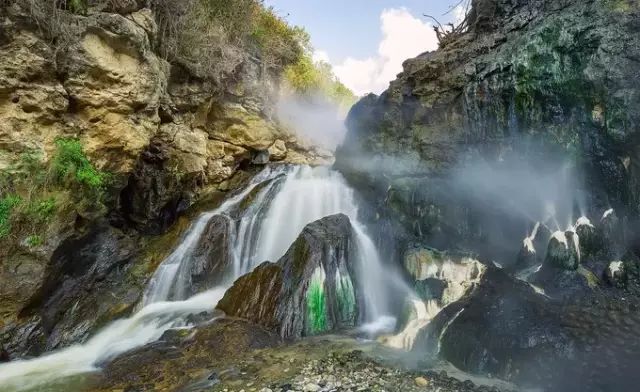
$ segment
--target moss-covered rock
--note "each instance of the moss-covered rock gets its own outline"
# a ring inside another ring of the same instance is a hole
[[[284,338],[297,338],[355,326],[361,315],[361,295],[358,291],[354,274],[356,270],[356,251],[353,245],[352,229],[348,218],[344,215],[334,215],[307,225],[300,235],[281,259],[276,263],[265,262],[253,271],[237,280],[218,304],[218,308],[230,316],[242,317],[276,331]]]

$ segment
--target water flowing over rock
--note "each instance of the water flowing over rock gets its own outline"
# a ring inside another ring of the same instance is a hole
[[[228,315],[241,317],[277,331],[283,338],[295,338],[355,326],[362,316],[358,310],[362,305],[362,295],[356,282],[356,270],[357,250],[354,246],[354,235],[348,217],[344,215],[335,215],[320,220],[306,226],[298,238],[280,260],[274,264],[268,262],[259,266],[256,270],[238,279],[217,306]]]
[[[281,76],[265,70],[259,58],[247,54],[231,79],[219,84],[204,80],[177,64],[170,64],[159,50],[159,34],[152,8],[159,2],[121,0],[104,2],[89,1],[91,6],[81,13],[68,3],[11,1],[0,4],[0,121],[0,169],[16,179],[25,174],[21,163],[27,155],[49,166],[56,151],[56,139],[77,139],[94,168],[109,174],[103,190],[104,207],[88,210],[71,195],[60,214],[45,224],[42,247],[27,247],[27,234],[0,239],[4,251],[0,251],[0,340],[13,357],[34,355],[81,338],[114,317],[129,314],[152,269],[166,254],[155,249],[155,236],[166,235],[166,243],[172,243],[173,229],[185,223],[179,221],[195,203],[222,199],[226,192],[237,190],[264,165],[251,163],[262,152],[270,149],[269,161],[315,164],[331,162],[331,154],[308,145],[280,127],[272,116]],[[79,268],[69,282],[59,279],[57,250],[77,253],[66,244],[73,240],[89,260],[86,269]],[[92,261],[106,252],[100,241],[105,241],[110,248],[130,249],[130,242],[140,245],[126,257],[114,256],[114,267],[87,278],[77,275],[94,270]],[[48,34],[48,22],[65,33],[53,40]],[[46,10],[47,23],[38,22],[38,6]],[[110,234],[100,237],[93,234],[100,230]],[[101,308],[93,314],[85,309]]]
[[[124,352],[157,340],[169,329],[190,327],[215,317],[212,311],[233,279],[249,273],[239,280],[253,282],[249,286],[237,288],[238,297],[228,295],[224,303],[232,302],[237,308],[238,314],[272,327],[279,324],[281,336],[296,337],[322,332],[329,329],[347,327],[382,316],[393,319],[392,298],[405,298],[410,289],[402,285],[402,278],[383,264],[372,241],[358,222],[358,210],[353,193],[339,174],[327,168],[279,166],[267,167],[250,181],[244,189],[233,194],[218,207],[197,217],[183,233],[179,243],[157,268],[146,289],[137,311],[128,318],[114,322],[90,337],[85,342],[30,360],[14,362],[0,369],[0,385],[20,383],[28,376],[32,385],[38,385],[64,376],[91,371]],[[286,243],[292,248],[281,260],[283,264],[260,264],[275,254],[285,254],[288,248],[280,249]],[[273,295],[283,291],[283,301]],[[321,219],[317,225],[305,226],[317,219]],[[108,259],[112,263],[118,263],[118,259]],[[83,334],[87,329],[76,329]]]

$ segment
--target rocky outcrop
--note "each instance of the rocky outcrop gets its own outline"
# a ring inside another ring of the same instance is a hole
[[[172,331],[166,332],[159,342],[135,350],[117,358],[107,365],[90,390],[111,390],[130,387],[134,385],[149,388],[152,384],[154,389],[170,389],[203,390],[210,389],[224,380],[238,376],[240,372],[236,366],[244,356],[254,356],[257,350],[279,345],[281,339],[272,332],[238,319],[218,319],[192,330]]]
[[[209,220],[200,238],[192,255],[193,260],[190,273],[191,277],[191,293],[198,293],[222,283],[227,279],[231,269],[231,249],[230,249],[231,242],[229,238],[231,231],[229,218],[222,215],[216,215]]]
[[[355,252],[351,225],[346,215],[333,215],[307,225],[300,235],[282,258],[276,263],[265,262],[250,273],[238,279],[218,304],[218,308],[230,316],[241,317],[276,331],[284,338],[296,338],[353,326],[358,322],[361,309],[361,303],[355,277]]]
[[[5,2],[0,6],[0,145],[0,170],[18,177],[23,156],[30,155],[47,164],[55,151],[57,138],[78,138],[92,165],[109,176],[103,199],[106,208],[84,208],[68,190],[64,209],[48,220],[39,246],[26,246],[27,237],[10,236],[0,239],[7,251],[0,253],[0,340],[12,357],[40,351],[83,339],[95,327],[130,310],[154,264],[145,255],[156,250],[143,248],[155,241],[149,236],[168,235],[182,214],[200,200],[220,200],[224,193],[234,189],[269,161],[317,164],[331,159],[331,154],[311,147],[280,127],[272,115],[281,76],[265,70],[254,56],[248,56],[228,83],[218,84],[199,78],[176,64],[170,64],[157,51],[157,26],[147,1],[112,1],[75,13],[57,8],[55,18],[62,34],[56,41],[47,36],[47,26],[40,24],[25,1]],[[207,273],[195,271],[196,280],[211,280]],[[201,268],[211,266],[206,254],[205,248]],[[80,254],[86,262],[80,267]]]
[[[410,240],[417,237],[438,248],[460,247],[476,251],[484,257],[506,263],[517,253],[521,234],[533,218],[546,219],[542,203],[531,196],[538,192],[551,199],[558,195],[546,195],[550,189],[570,189],[560,198],[571,205],[574,196],[587,202],[585,207],[596,216],[614,206],[618,214],[634,219],[638,214],[637,165],[640,89],[636,73],[640,42],[637,38],[639,8],[637,2],[600,0],[580,1],[539,0],[530,2],[503,0],[473,1],[474,8],[490,15],[484,19],[472,15],[469,30],[435,52],[423,54],[404,63],[404,70],[381,96],[369,95],[354,106],[348,118],[349,133],[343,146],[338,152],[336,165],[353,184],[364,191],[379,215],[378,226],[384,227],[387,220],[401,223],[405,235]],[[565,178],[554,184],[536,182],[560,172],[563,167],[585,176],[583,183],[573,184]],[[572,210],[556,213],[571,215]]]
[[[405,61],[403,71],[382,95],[365,97],[351,109],[347,121],[349,132],[336,157],[336,166],[367,201],[366,217],[384,249],[396,249],[390,257],[400,264],[415,242],[441,249],[471,252],[489,268],[475,289],[469,290],[462,299],[447,306],[426,328],[423,337],[432,331],[430,344],[419,338],[413,349],[421,357],[435,351],[461,369],[491,374],[556,390],[597,389],[596,384],[630,389],[636,378],[627,363],[638,364],[638,357],[623,347],[630,333],[623,324],[635,325],[636,317],[615,312],[623,321],[610,323],[597,319],[611,309],[637,307],[639,287],[632,282],[614,289],[606,283],[609,263],[625,255],[623,266],[635,266],[638,252],[639,178],[640,81],[637,77],[640,42],[637,34],[640,9],[635,1],[579,0],[472,0],[468,31],[449,37],[439,50]],[[613,375],[599,364],[594,347],[606,351],[609,359],[622,368]],[[530,231],[534,223],[544,232],[536,238]],[[441,293],[442,287],[428,285],[429,292]],[[591,218],[573,223],[578,213]]]
[[[568,359],[572,357],[575,342],[570,338],[568,332],[558,321],[559,312],[549,299],[537,293],[529,286],[510,277],[500,269],[489,267],[477,287],[459,302],[443,310],[420,336],[414,350],[435,352],[459,368],[519,381],[539,382],[538,386],[544,385],[560,359]]]

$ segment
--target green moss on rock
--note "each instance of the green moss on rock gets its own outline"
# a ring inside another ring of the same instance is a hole
[[[317,334],[326,331],[327,327],[327,303],[324,286],[326,279],[326,274],[322,268],[317,268],[314,272],[307,290],[306,298],[307,324],[306,328],[310,334]]]

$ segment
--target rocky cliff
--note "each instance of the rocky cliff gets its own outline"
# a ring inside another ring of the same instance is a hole
[[[347,139],[336,155],[336,166],[359,191],[369,207],[363,210],[389,259],[408,264],[416,245],[475,254],[489,269],[462,299],[446,307],[420,334],[412,351],[421,356],[438,355],[464,370],[492,375],[548,390],[632,390],[638,381],[633,368],[640,363],[640,357],[633,353],[631,333],[639,327],[635,315],[639,300],[638,252],[640,113],[640,61],[640,7],[637,1],[615,0],[474,0],[468,16],[468,29],[441,42],[441,49],[406,61],[402,72],[383,94],[364,97],[349,113]]]
[[[337,154],[337,167],[366,193],[380,215],[378,222],[381,226],[399,223],[407,238],[425,238],[434,245],[444,247],[457,246],[482,252],[492,258],[509,258],[515,249],[500,249],[503,238],[517,245],[532,215],[548,215],[544,206],[531,199],[564,200],[565,206],[557,206],[556,215],[592,214],[599,217],[612,207],[622,219],[635,220],[639,211],[638,131],[640,124],[640,82],[637,71],[640,52],[638,2],[622,0],[573,1],[569,0],[479,0],[473,2],[468,30],[450,40],[438,51],[421,55],[404,63],[404,70],[381,96],[368,95],[351,110],[348,120],[349,132],[345,144]],[[524,181],[528,177],[539,179],[536,183]]]
[[[33,354],[86,337],[90,329],[132,309],[147,277],[184,228],[186,222],[177,222],[180,216],[197,201],[215,200],[240,184],[257,168],[269,162],[318,163],[331,159],[330,154],[317,150],[281,128],[273,116],[281,75],[263,65],[260,58],[249,52],[233,74],[221,83],[198,77],[182,66],[167,62],[157,49],[158,29],[153,12],[140,1],[118,2],[77,12],[53,8],[50,17],[65,33],[52,41],[26,1],[0,2],[0,137],[0,170],[12,180],[26,176],[17,197],[25,199],[43,190],[27,185],[32,180],[24,171],[26,157],[45,167],[51,161],[60,140],[77,140],[91,166],[109,176],[100,203],[85,206],[76,189],[64,189],[49,198],[51,207],[36,236],[21,232],[0,236],[3,249],[0,253],[0,341],[12,355]],[[1,187],[3,201],[7,190]]]

